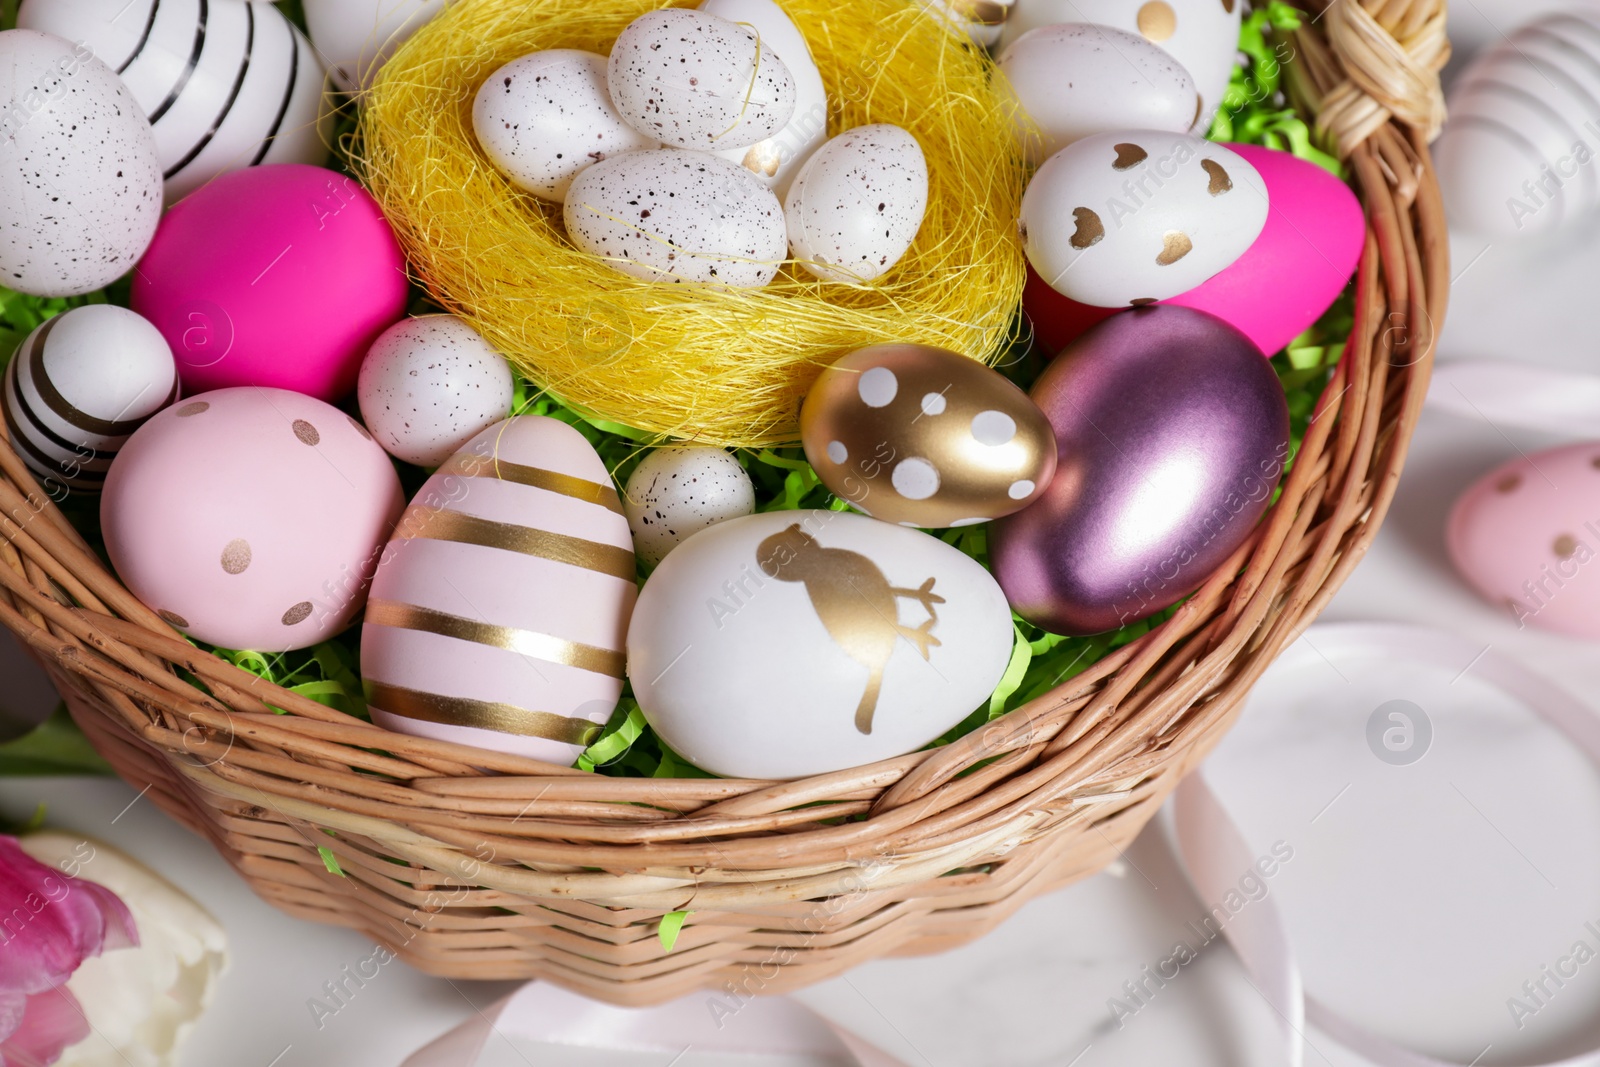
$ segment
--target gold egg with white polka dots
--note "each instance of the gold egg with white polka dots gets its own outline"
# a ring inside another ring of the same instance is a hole
[[[979,361],[939,347],[901,343],[871,346],[846,355],[824,371],[807,394],[799,420],[805,453],[825,486],[864,514],[886,521],[922,528],[958,527],[982,523],[1020,510],[1043,494],[1056,468],[1056,442],[1046,417],[1021,389]]]

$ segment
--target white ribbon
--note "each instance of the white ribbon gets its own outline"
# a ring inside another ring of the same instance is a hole
[[[1284,1025],[1288,1065],[1301,1067],[1304,1060],[1304,1027],[1307,1021],[1377,1067],[1466,1067],[1410,1051],[1359,1026],[1304,992],[1297,959],[1274,899],[1269,895],[1233,916],[1222,931]],[[1343,642],[1361,641],[1391,657],[1435,664],[1452,671],[1471,661],[1473,676],[1496,687],[1539,713],[1550,725],[1568,737],[1593,761],[1600,765],[1600,719],[1569,694],[1510,659],[1442,631],[1401,625],[1344,623],[1313,627],[1311,634],[1338,629]],[[1180,862],[1201,900],[1220,900],[1236,888],[1242,873],[1252,868],[1255,854],[1206,781],[1203,766],[1181,783],[1174,797],[1173,822]],[[1539,1067],[1600,1067],[1599,1049]]]
[[[731,1000],[709,992],[643,1010],[611,1006],[534,981],[411,1056],[402,1067],[526,1067],[551,1045],[650,1054],[683,1067],[712,1063],[768,1067],[905,1067],[901,1063],[788,997]],[[1268,895],[1233,916],[1221,929],[1283,1025],[1286,1065],[1302,1067],[1308,1022],[1378,1067],[1466,1067],[1410,1051],[1359,1026],[1305,992],[1295,952],[1274,898]],[[1570,695],[1507,658],[1440,631],[1400,625],[1347,623],[1318,625],[1311,633],[1338,631],[1341,644],[1368,644],[1392,658],[1406,658],[1454,670],[1471,661],[1474,676],[1535,710],[1600,765],[1600,720]],[[1176,854],[1200,900],[1224,900],[1258,856],[1208,784],[1203,766],[1179,785],[1171,807]],[[1600,1067],[1599,1049],[1540,1067]]]
[[[1452,360],[1435,364],[1426,405],[1469,418],[1486,419],[1490,422],[1587,439],[1600,438],[1600,377],[1516,362],[1489,360]]]

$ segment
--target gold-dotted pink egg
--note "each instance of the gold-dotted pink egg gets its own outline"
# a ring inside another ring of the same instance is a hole
[[[872,517],[911,526],[933,528],[975,525],[1019,510],[1041,495],[1056,469],[1056,444],[1046,417],[1022,390],[982,363],[946,349],[916,344],[884,344],[853,351],[823,372],[806,397],[801,416],[802,441],[809,460],[829,490]]]

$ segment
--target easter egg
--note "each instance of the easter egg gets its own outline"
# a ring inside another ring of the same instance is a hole
[[[362,362],[357,387],[358,400],[365,425],[384,449],[402,461],[424,467],[437,467],[484,429],[505,419],[513,401],[515,385],[508,361],[463,320],[449,315],[431,315],[400,321],[380,335]]]
[[[980,362],[941,348],[912,344],[884,344],[853,351],[823,371],[804,399],[800,423],[804,449],[819,477],[835,495],[875,518],[910,526],[935,528],[974,525],[1021,509],[1043,494],[1056,469],[1056,448],[1049,421],[1021,389]]]
[[[1053,289],[1079,302],[1106,307],[1148,304],[1193,289],[1237,260],[1262,232],[1268,213],[1268,192],[1256,168],[1226,147],[1185,135],[1156,131],[1099,133],[1079,140],[1052,156],[1036,171],[1023,196],[1020,212],[1026,255],[1036,271]]]
[[[225,174],[168,210],[134,280],[131,305],[159,328],[174,351],[186,394],[237,385],[260,385],[288,389],[331,401],[347,395],[354,386],[361,359],[380,332],[401,318],[409,288],[401,250],[374,199],[351,178],[319,167],[284,163]]]
[[[858,283],[870,281],[890,270],[908,250],[921,225],[928,199],[928,170],[921,147],[913,135],[894,125],[874,124],[850,129],[820,147],[800,170],[788,192],[784,206],[790,251],[806,271],[823,280]]]
[[[359,614],[381,551],[405,503],[399,481],[390,460],[356,421],[325,403],[297,393],[272,388],[232,388],[191,397],[158,413],[133,434],[110,468],[99,510],[108,553],[120,579],[136,597],[190,637],[226,648],[276,652],[312,646],[341,632]]]
[[[748,473],[729,452],[709,447],[664,447],[650,452],[628,478],[623,499],[637,554],[646,565],[654,566],[687,537],[713,524],[754,512],[756,495]]]
[[[1057,473],[1040,500],[990,527],[990,566],[1017,613],[1051,632],[1084,635],[1115,629],[1174,604],[1197,588],[1244,542],[1266,510],[1289,455],[1289,418],[1283,390],[1269,363],[1242,333],[1213,316],[1185,308],[1160,306],[1119,313],[1083,335],[1051,364],[1029,393],[1049,418],[1058,446]]]
[[[1600,640],[1600,568],[1595,561],[1600,549],[1600,442],[1583,442],[1512,459],[1482,476],[1456,501],[1449,517],[1447,539],[1450,556],[1461,576],[1488,601],[1508,611],[1521,626],[1529,624],[1591,640]]]
[[[419,28],[434,17],[444,7],[444,0],[301,0],[308,32],[319,53],[328,59],[330,75],[339,88],[347,92],[370,86],[379,69],[392,53]]]
[[[1526,238],[1590,219],[1600,205],[1600,176],[1595,167],[1594,119],[1600,112],[1600,18],[1575,9],[1548,14],[1527,24],[1506,39],[1483,50],[1456,80],[1448,98],[1449,122],[1434,148],[1438,175],[1451,227],[1496,239]]]
[[[1017,0],[1001,34],[999,46],[1003,51],[1028,32],[1042,26],[1065,23],[1094,23],[1136,34],[1168,51],[1191,75],[1200,95],[1200,113],[1194,129],[1202,133],[1221,106],[1236,60],[1243,4],[1240,0],[1041,0]]]
[[[0,402],[12,447],[55,496],[63,489],[97,492],[115,455],[145,420],[177,398],[178,384],[172,353],[158,331],[139,315],[117,306],[98,304],[74,308],[45,321],[22,342],[6,370]]]
[[[926,534],[838,511],[779,511],[733,519],[699,532],[668,555],[645,584],[628,635],[628,674],[642,711],[661,739],[696,766],[726,776],[775,779],[822,774],[911,752],[944,733],[986,701],[1005,669],[1014,639],[1009,606],[995,581],[974,559]]]
[[[1199,115],[1199,97],[1189,72],[1167,52],[1138,35],[1110,27],[1078,23],[1039,27],[1017,39],[999,58],[999,67],[1016,102],[1014,120],[1027,160],[1036,165],[1074,141],[1093,134],[1146,129],[1180,133],[1188,131]]]
[[[517,186],[544,199],[561,203],[574,177],[589,165],[621,152],[658,147],[658,142],[634,129],[618,116],[606,84],[606,58],[580,50],[556,49],[526,55],[494,71],[476,94],[472,120],[478,141],[491,162]]]
[[[794,114],[797,87],[788,68],[776,52],[764,47],[753,29],[696,9],[669,8],[646,13],[629,24],[617,38],[608,59],[608,83],[619,114],[640,132],[670,146],[707,150],[747,148],[781,131]]]
[[[482,431],[432,476],[404,514],[375,577],[362,632],[362,672],[374,721],[396,731],[568,764],[599,732],[622,694],[625,636],[637,592],[635,559],[626,517],[603,462],[577,429],[543,416],[519,416]]]
[[[790,119],[779,131],[747,148],[720,149],[715,153],[752,171],[781,197],[785,195],[798,169],[827,138],[828,96],[820,73],[801,32],[773,0],[702,0],[697,9],[756,30],[764,48],[770,48],[786,65],[795,83],[795,105]]]
[[[649,281],[718,283],[738,287],[760,287],[770,283],[785,259],[787,244],[784,213],[773,192],[748,170],[709,153],[666,149],[613,156],[584,170],[572,183],[563,210],[568,236],[577,247],[600,257],[619,272]]]
[[[225,171],[263,163],[321,163],[327,156],[322,100],[325,77],[322,63],[301,32],[268,0],[214,3],[202,0],[23,0],[17,24],[80,42],[119,74],[153,128],[165,182],[165,199],[170,204]]]
[[[0,31],[0,145],[4,145],[5,163],[0,169],[0,285],[35,296],[58,297],[86,293],[109,284],[132,268],[154,235],[162,207],[162,181],[154,134],[125,85],[87,47],[29,30]]]
[[[1366,221],[1359,200],[1346,184],[1319,166],[1286,152],[1252,145],[1227,146],[1255,167],[1266,187],[1270,205],[1267,220],[1257,238],[1237,260],[1201,285],[1160,302],[1212,313],[1245,333],[1265,354],[1274,355],[1316,322],[1343,290],[1357,266],[1366,239]],[[1054,291],[1031,270],[1022,300],[1041,344],[1055,353],[1115,310],[1080,304]]]
[[[921,0],[922,4],[952,32],[960,34],[982,47],[991,47],[999,41],[1005,24],[1012,11],[1015,0]]]

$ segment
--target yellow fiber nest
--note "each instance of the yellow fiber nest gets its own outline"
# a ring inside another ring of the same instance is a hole
[[[657,284],[630,279],[567,242],[559,208],[520,192],[489,165],[472,133],[471,108],[479,83],[505,62],[539,49],[576,48],[607,54],[618,33],[638,15],[663,5],[652,0],[462,0],[416,34],[390,61],[363,105],[357,149],[370,188],[394,225],[418,279],[441,305],[466,318],[534,382],[595,415],[654,433],[729,446],[761,446],[795,441],[799,401],[822,366],[858,347],[892,340],[936,344],[991,361],[1004,349],[1024,282],[1024,262],[1015,227],[1023,184],[1004,102],[990,89],[990,61],[964,45],[913,0],[779,0],[808,42],[830,95],[829,135],[866,123],[894,123],[914,133],[925,151],[930,173],[929,207],[918,237],[903,261],[870,289],[818,282],[791,264],[764,290]]]

